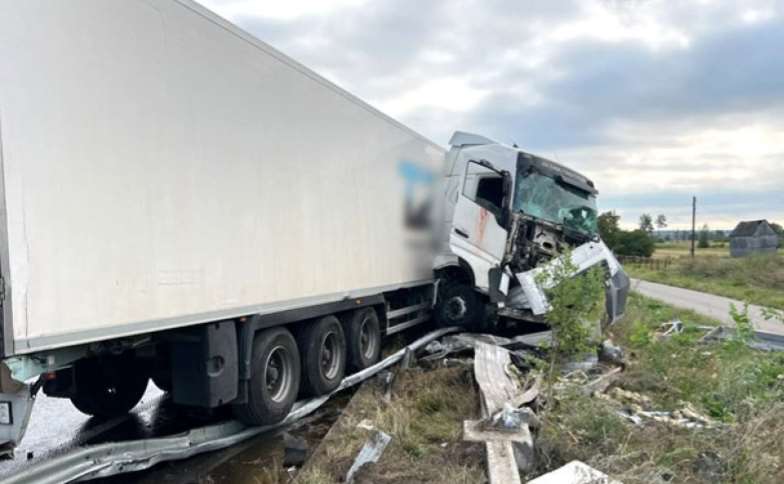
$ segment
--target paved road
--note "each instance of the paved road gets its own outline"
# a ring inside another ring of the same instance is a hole
[[[636,279],[632,279],[632,290],[645,296],[657,299],[676,307],[691,310],[716,320],[727,326],[735,326],[730,314],[730,305],[735,304],[738,309],[742,309],[744,305],[741,301],[706,293]],[[764,319],[761,306],[749,305],[749,312],[750,318],[756,330],[784,335],[784,323],[777,321]]]

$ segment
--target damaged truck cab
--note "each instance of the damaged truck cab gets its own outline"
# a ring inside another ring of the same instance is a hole
[[[606,269],[606,305],[608,322],[613,322],[623,314],[630,283],[620,264],[598,235],[596,200],[597,190],[591,180],[564,166],[475,134],[456,132],[450,142],[451,148],[447,155],[435,268],[440,280],[439,301],[435,314],[441,324],[469,326],[480,320],[489,306],[498,317],[529,322],[544,322],[544,315],[550,308],[545,292],[547,288],[536,275],[561,262],[568,252],[578,274],[600,264]]]

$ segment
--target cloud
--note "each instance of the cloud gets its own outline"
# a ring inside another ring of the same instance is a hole
[[[776,196],[784,182],[784,76],[784,14],[779,0],[730,1],[604,0],[527,1],[495,0],[422,1],[414,0],[352,0],[275,2],[244,0],[210,0],[204,3],[245,29],[443,145],[455,129],[472,130],[571,165],[595,179],[602,193],[602,207],[617,209],[634,224],[641,211],[672,210],[671,221],[680,219],[667,200],[689,200],[692,194],[713,201],[713,225],[733,219],[767,217],[784,221],[784,200]]]

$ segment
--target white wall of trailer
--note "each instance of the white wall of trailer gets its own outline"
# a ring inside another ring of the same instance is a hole
[[[7,254],[15,353],[19,353],[258,311],[268,311],[336,297],[344,293],[404,284],[431,278],[430,266],[411,249],[409,232],[402,226],[405,188],[399,164],[408,162],[440,174],[444,157],[441,148],[381,114],[321,78],[190,1],[138,0],[27,1],[0,0],[0,133],[7,228]]]

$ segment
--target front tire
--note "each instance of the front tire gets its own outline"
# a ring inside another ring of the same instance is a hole
[[[141,369],[133,356],[122,355],[118,357],[104,358],[94,358],[77,361],[74,368],[75,392],[70,398],[73,405],[82,413],[99,418],[111,418],[123,415],[132,409],[140,401],[146,390],[149,379],[147,372]]]
[[[237,419],[248,425],[267,425],[280,422],[289,414],[295,402],[299,390],[301,370],[299,353],[296,342],[290,332],[284,328],[273,328],[258,333],[255,337],[252,350],[251,373],[246,402],[232,405],[233,411]]]
[[[471,287],[463,283],[447,282],[442,282],[439,292],[439,296],[434,315],[437,323],[440,327],[446,327],[457,326],[469,331],[474,330],[480,326],[484,311],[482,301],[478,293]]]

